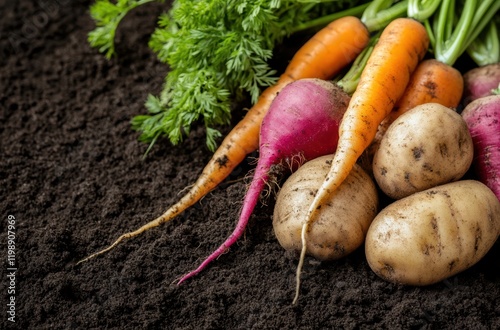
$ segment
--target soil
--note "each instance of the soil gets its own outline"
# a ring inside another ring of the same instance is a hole
[[[121,244],[107,254],[78,265],[80,259],[104,247],[124,232],[134,229],[160,214],[178,199],[183,188],[192,184],[211,155],[205,146],[203,126],[198,125],[181,145],[174,147],[166,141],[159,141],[145,160],[141,159],[147,147],[137,140],[138,134],[130,129],[130,118],[145,111],[143,104],[148,94],[158,94],[168,69],[147,47],[148,37],[155,27],[157,15],[166,8],[164,4],[149,4],[137,9],[124,20],[116,37],[118,57],[109,61],[87,44],[86,35],[94,26],[88,11],[91,1],[47,0],[43,1],[5,0],[0,3],[0,57],[1,61],[0,88],[0,155],[2,269],[1,274],[2,328],[35,329],[438,329],[500,329],[500,250],[498,242],[480,262],[469,269],[440,283],[425,287],[410,287],[391,284],[377,277],[369,268],[362,249],[339,261],[321,262],[308,258],[303,272],[301,296],[297,305],[292,305],[297,259],[295,254],[285,252],[274,237],[271,220],[274,197],[257,207],[243,239],[198,276],[179,286],[174,281],[195,266],[227,237],[235,224],[246,186],[245,179],[257,154],[252,154],[226,182],[174,221]],[[15,260],[13,266],[8,264],[7,236],[9,219],[13,225]],[[240,119],[248,102],[235,105],[233,124]],[[291,56],[284,45],[275,58]]]

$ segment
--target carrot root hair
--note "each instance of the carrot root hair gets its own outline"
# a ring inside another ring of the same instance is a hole
[[[203,198],[207,193],[213,189],[214,185],[213,181],[209,180],[205,171],[204,171],[195,184],[191,188],[188,193],[183,196],[177,203],[172,206],[161,215],[153,220],[147,223],[135,230],[123,234],[111,244],[107,247],[99,251],[92,254],[77,262],[79,264],[89,260],[112,250],[121,242],[139,235],[150,229],[157,227],[172,220],[191,206]],[[212,159],[208,166],[213,166],[214,160]]]
[[[99,251],[92,254],[77,262],[77,265],[107,252],[111,250],[117,246],[121,242],[126,239],[128,239],[137,236],[146,231],[150,229],[158,226],[165,222],[171,220],[163,215],[146,224],[134,231],[123,234],[110,245],[107,247]]]

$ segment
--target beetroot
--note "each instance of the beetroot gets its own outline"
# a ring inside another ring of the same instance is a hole
[[[474,148],[474,155],[473,166],[479,180],[490,188],[500,200],[500,95],[490,95],[476,100],[468,104],[462,113],[462,115],[467,124],[473,140]]]
[[[499,88],[500,80],[500,63],[495,63],[475,68],[470,70],[464,74],[464,94],[463,103],[466,105],[475,100],[482,97],[492,95],[492,90]]]
[[[244,200],[240,218],[234,231],[221,246],[202,262],[199,267],[181,278],[180,283],[202,271],[209,263],[217,258],[228,249],[243,234],[249,219],[265,186],[273,179],[271,172],[278,167],[295,169],[305,161],[324,155],[333,153],[336,149],[338,140],[338,128],[350,98],[342,89],[330,82],[318,79],[302,79],[291,83],[284,88],[273,101],[270,108],[261,125],[259,149],[260,155],[256,168],[255,173]]]

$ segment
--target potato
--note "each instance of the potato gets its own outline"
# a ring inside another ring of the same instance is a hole
[[[393,199],[398,199],[435,186],[458,180],[466,173],[472,163],[473,155],[473,146],[472,139],[466,124],[462,117],[453,110],[436,103],[429,103],[418,106],[402,115],[392,123],[383,137],[373,159],[373,174],[377,183],[383,192]]]
[[[370,267],[376,274],[390,282],[409,285],[428,285],[441,281],[470,267],[479,261],[495,243],[500,233],[500,202],[490,189],[479,181],[471,180],[461,180],[425,190],[394,202],[382,210],[374,219],[368,231],[365,243],[366,257]]]
[[[332,260],[340,258],[352,252],[362,244],[370,224],[376,214],[378,206],[378,196],[375,184],[371,178],[362,170],[360,166],[356,165],[348,177],[329,198],[329,202],[322,208],[314,222],[310,226],[310,230],[307,234],[307,253],[320,260]],[[273,226],[275,234],[281,246],[287,250],[301,251],[302,246],[301,235],[302,227],[306,220],[306,213],[315,195],[331,167],[332,155],[327,155],[307,162],[288,178],[278,194],[273,216]]]

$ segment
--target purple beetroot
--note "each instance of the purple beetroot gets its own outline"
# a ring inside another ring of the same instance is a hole
[[[500,88],[500,63],[495,63],[475,68],[470,70],[464,74],[464,96],[463,94],[464,106],[475,100],[482,97],[492,95],[492,90]]]
[[[490,188],[500,200],[500,95],[492,95],[483,97],[469,103],[463,111],[462,116],[467,124],[473,140],[474,148],[474,156],[473,165],[478,179]]]
[[[338,140],[338,128],[350,98],[342,89],[330,82],[318,79],[301,79],[287,85],[275,98],[261,125],[260,136],[259,158],[253,179],[245,196],[239,220],[233,232],[222,245],[203,261],[198,268],[183,276],[179,282],[179,284],[202,271],[210,262],[216,259],[241,237],[263,190],[273,178],[272,169],[280,166],[284,169],[295,169],[305,161],[324,155],[333,153],[336,149]]]

